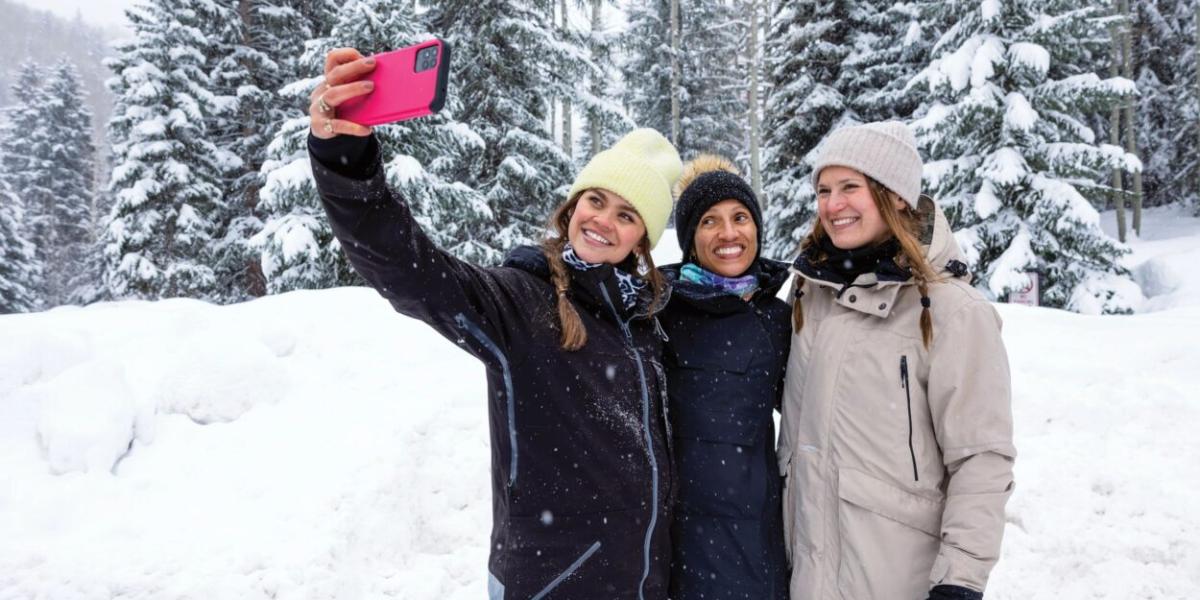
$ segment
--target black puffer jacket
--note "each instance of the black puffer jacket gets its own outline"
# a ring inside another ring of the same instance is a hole
[[[339,165],[339,173],[366,175],[366,180],[339,175],[319,161],[321,141],[309,140],[317,186],[334,232],[357,271],[401,313],[423,321],[485,363],[489,390],[488,409],[492,462],[493,525],[489,571],[505,588],[502,598],[585,598],[663,600],[667,594],[672,468],[664,401],[660,330],[654,318],[646,318],[648,298],[630,311],[623,307],[611,266],[574,274],[569,294],[587,330],[589,340],[579,352],[560,349],[555,296],[544,256],[535,247],[515,250],[502,268],[484,268],[465,263],[437,249],[417,225],[405,202],[386,187],[376,147],[363,155],[375,166]]]
[[[671,418],[675,440],[679,492],[672,531],[673,554],[671,593],[672,600],[749,599],[787,600],[789,575],[784,541],[781,499],[782,483],[776,459],[773,413],[779,406],[790,338],[789,306],[774,296],[789,276],[786,264],[763,259],[756,262],[761,286],[749,302],[710,287],[679,280],[679,264],[662,268],[674,288],[671,301],[660,317],[669,337],[666,355]]]

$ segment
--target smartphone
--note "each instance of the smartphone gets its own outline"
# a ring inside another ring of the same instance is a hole
[[[376,84],[372,93],[343,102],[337,109],[338,118],[369,126],[398,122],[432,114],[440,110],[445,102],[449,73],[449,46],[442,40],[434,39],[409,47],[375,55],[376,67],[367,78]]]

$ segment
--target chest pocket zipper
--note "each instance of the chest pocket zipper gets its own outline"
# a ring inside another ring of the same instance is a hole
[[[908,423],[908,443],[913,471],[914,481],[919,481],[919,478],[913,442],[913,424],[910,386],[908,369],[907,356],[905,355],[900,357],[900,373],[902,386],[906,395],[906,400]]]

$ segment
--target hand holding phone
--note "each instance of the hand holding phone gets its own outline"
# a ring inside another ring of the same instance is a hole
[[[363,80],[373,82],[373,92],[347,99],[337,107],[337,118],[366,126],[398,122],[432,114],[440,110],[445,101],[449,72],[449,46],[441,40],[434,39],[405,48],[375,55],[375,68]]]

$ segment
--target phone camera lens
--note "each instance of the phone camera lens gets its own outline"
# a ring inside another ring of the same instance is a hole
[[[435,67],[437,63],[437,46],[432,46],[421,49],[417,52],[415,72],[421,72],[429,70]]]

